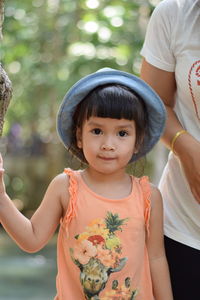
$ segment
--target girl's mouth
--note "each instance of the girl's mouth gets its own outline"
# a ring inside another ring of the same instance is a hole
[[[108,157],[102,156],[98,156],[99,158],[106,161],[110,161],[115,159],[115,157]]]

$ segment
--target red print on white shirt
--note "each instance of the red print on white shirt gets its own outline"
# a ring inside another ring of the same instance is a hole
[[[188,77],[188,81],[190,93],[192,98],[193,106],[194,104],[195,113],[199,121],[200,121],[200,115],[199,111],[200,101],[200,60],[194,62],[189,71]]]

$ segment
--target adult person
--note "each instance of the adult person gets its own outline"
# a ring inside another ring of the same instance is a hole
[[[166,253],[169,265],[173,291],[175,300],[194,300],[199,299],[200,241],[200,0],[164,0],[159,3],[153,12],[149,22],[143,47],[141,53],[144,58],[142,63],[141,76],[160,96],[167,108],[168,116],[166,127],[162,140],[170,150],[168,161],[163,172],[159,186],[164,200],[164,226]]]

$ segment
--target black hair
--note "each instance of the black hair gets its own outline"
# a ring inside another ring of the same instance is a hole
[[[136,93],[127,87],[122,85],[113,83],[100,86],[94,89],[81,101],[77,107],[73,116],[73,129],[71,150],[75,153],[80,153],[81,149],[77,148],[76,133],[77,128],[82,128],[83,122],[93,116],[105,118],[121,119],[134,120],[136,127],[136,148],[139,149],[143,143],[144,135],[147,131],[148,117],[146,107],[144,102],[140,96]]]

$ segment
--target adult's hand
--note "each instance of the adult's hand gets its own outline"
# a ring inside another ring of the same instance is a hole
[[[187,180],[190,187],[192,193],[197,202],[200,204],[200,142],[198,141],[188,134],[184,138],[182,135],[182,140],[179,144],[177,139],[177,144],[175,148],[175,150],[180,160]]]

